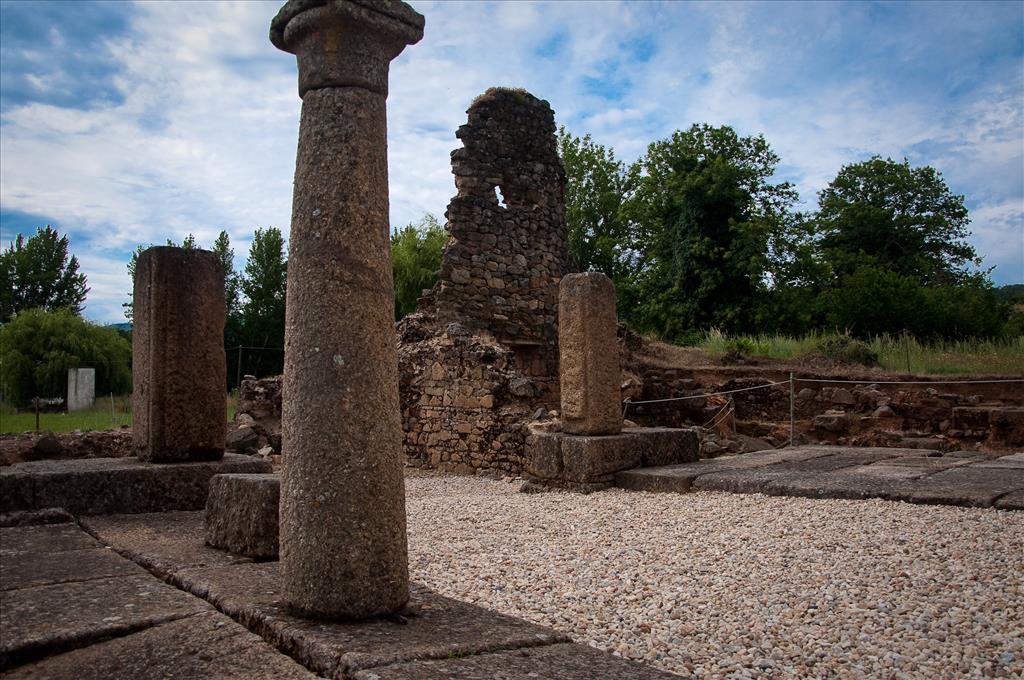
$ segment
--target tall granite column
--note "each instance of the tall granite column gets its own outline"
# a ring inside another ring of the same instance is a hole
[[[226,395],[226,361],[223,339],[226,311],[223,273],[216,255],[210,251],[173,247],[152,247],[141,253],[137,260],[133,296],[133,449],[140,460],[159,462],[221,459],[225,446],[227,414]]]
[[[618,351],[614,285],[606,275],[596,272],[564,275],[559,285],[559,339],[560,383],[563,431],[569,434],[588,435],[606,435],[619,433],[622,428],[620,385],[621,378]]]
[[[385,106],[390,60],[422,37],[424,18],[403,2],[367,2],[363,0],[289,0],[270,24],[272,44],[297,56],[302,109],[295,175],[286,304],[285,361],[282,412],[283,459],[280,516],[280,557],[284,597],[289,606],[302,615],[324,618],[359,618],[392,613],[408,600],[408,565],[392,273],[390,258]]]

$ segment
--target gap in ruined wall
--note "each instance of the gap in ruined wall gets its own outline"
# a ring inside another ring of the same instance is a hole
[[[500,185],[494,187],[495,194],[496,200],[498,204],[501,208],[508,208],[504,195],[501,189]]]

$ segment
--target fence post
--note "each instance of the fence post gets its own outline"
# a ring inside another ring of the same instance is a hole
[[[794,376],[793,372],[790,372],[790,447],[795,446],[795,397],[794,395],[795,391]]]
[[[238,357],[236,369],[236,390],[240,396],[240,389],[242,365],[242,355],[243,347],[240,345],[238,348]]]

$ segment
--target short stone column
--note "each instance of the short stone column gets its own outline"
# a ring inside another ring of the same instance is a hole
[[[286,304],[285,361],[282,412],[283,456],[280,516],[280,557],[284,599],[297,614],[322,618],[360,618],[393,613],[408,601],[408,562],[392,272],[390,259],[385,107],[390,60],[422,37],[423,17],[403,2],[372,3],[343,0],[288,0],[271,24],[271,42],[297,56],[302,107],[294,187]]]
[[[224,331],[226,313],[224,279],[217,256],[210,251],[172,247],[152,247],[140,254],[136,265],[133,300],[133,389],[132,400],[134,449],[139,460],[155,462],[221,459],[225,446],[227,415],[226,394],[227,384]]]
[[[280,479],[276,474],[219,474],[210,479],[205,518],[206,540],[209,545],[235,553],[259,559],[273,559],[278,557],[279,523],[279,501]]]
[[[562,278],[559,288],[559,366],[563,432],[568,434],[591,435],[617,434],[622,428],[620,385],[621,378],[618,351],[614,285],[606,275],[595,272],[569,274]]]

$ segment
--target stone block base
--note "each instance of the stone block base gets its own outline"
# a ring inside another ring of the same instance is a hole
[[[699,453],[699,440],[693,429],[656,427],[652,428],[630,428],[616,435],[598,436],[580,436],[563,433],[537,433],[531,436],[527,444],[527,463],[525,474],[528,483],[527,490],[536,490],[537,486],[584,491],[592,491],[610,487],[614,482],[616,473],[633,468],[675,464],[696,461]]]
[[[157,464],[142,462],[135,458],[103,458],[33,461],[6,466],[0,469],[0,513],[35,510],[46,508],[61,508],[74,515],[127,514],[202,509],[206,503],[210,477],[225,473],[270,473],[272,468],[268,462],[237,454],[225,454],[222,460],[214,462],[169,463]]]
[[[211,479],[206,508],[206,541],[209,545],[249,557],[260,559],[278,558],[280,476],[275,474],[224,474],[215,476]]]

